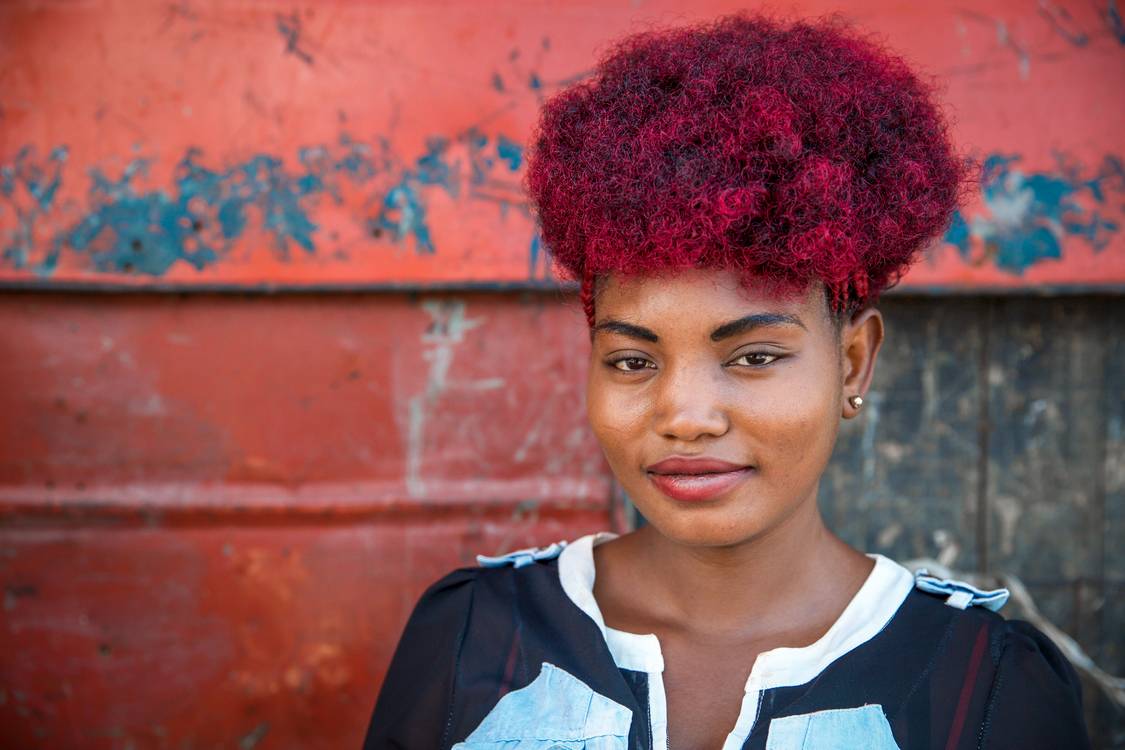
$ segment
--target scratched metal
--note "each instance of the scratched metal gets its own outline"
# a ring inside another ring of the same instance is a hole
[[[144,296],[127,297],[10,295],[0,300],[4,320],[0,441],[0,499],[9,503],[76,502],[156,505],[161,510],[205,504],[221,509],[228,503],[319,511],[327,496],[340,504],[398,501],[472,503],[480,499],[519,500],[536,497],[604,500],[610,494],[600,451],[588,436],[581,402],[588,341],[580,311],[542,296],[527,300],[490,296],[278,296],[267,298]],[[315,483],[320,489],[305,498],[302,487]]]
[[[4,595],[0,629],[0,746],[17,748],[357,747],[391,651],[411,606],[425,585],[479,553],[493,553],[612,528],[609,473],[585,425],[581,394],[589,343],[580,309],[549,296],[257,296],[101,295],[10,295],[0,298],[0,573]]]
[[[576,3],[481,8],[477,3],[223,3],[219,1],[46,3],[17,0],[0,4],[0,69],[5,70],[0,126],[0,284],[23,286],[249,288],[472,284],[552,285],[554,281],[520,188],[526,143],[542,98],[587,75],[598,52],[620,34],[650,25],[707,18],[736,7],[719,1],[685,6],[668,0],[615,7]],[[955,3],[903,3],[869,0],[846,11],[933,76],[954,120],[953,135],[984,167],[975,197],[904,283],[922,289],[1122,286],[1125,282],[1125,171],[1120,130],[1125,118],[1125,27],[1115,0],[1088,3],[1005,0],[976,11]],[[805,0],[794,11],[815,14],[840,8],[822,0]]]
[[[979,371],[982,342],[978,305],[954,302],[941,306],[922,299],[885,301],[887,340],[859,418],[843,422],[829,470],[821,482],[821,506],[831,527],[861,548],[902,560],[931,556],[952,567],[974,570],[979,561],[977,531],[980,440],[977,427],[981,417]]]
[[[821,484],[820,502],[831,527],[856,546],[897,559],[934,558],[956,569],[1012,573],[1023,579],[1044,615],[1068,632],[1109,673],[1125,673],[1125,546],[1125,444],[1122,427],[1125,416],[1125,300],[1118,296],[1107,297],[887,299],[880,305],[887,319],[888,342],[880,358],[871,392],[859,418],[843,424],[832,462]],[[1117,747],[1125,733],[1125,717],[1094,689],[1085,692],[1088,721],[1097,747]]]
[[[1125,337],[1119,324],[1114,328],[1111,322],[1108,333],[1105,380],[1108,385],[1103,411],[1106,427],[1102,470],[1094,475],[1104,476],[1104,537],[1103,546],[1105,579],[1091,586],[1082,602],[1091,614],[1081,617],[1094,640],[1092,651],[1094,658],[1118,675],[1125,673],[1125,557],[1125,386]],[[1125,722],[1120,711],[1110,711],[1102,701],[1093,711],[1092,729],[1099,737],[1125,737]],[[1120,321],[1125,313],[1118,304],[1115,317],[1107,317],[1109,321]]]
[[[998,300],[992,312],[988,365],[989,411],[987,525],[990,569],[1017,571],[1032,583],[1031,590],[1044,614],[1104,660],[1104,665],[1118,675],[1124,670],[1119,651],[1125,625],[1118,602],[1125,591],[1125,567],[1121,563],[1121,525],[1106,522],[1112,514],[1120,517],[1122,496],[1119,490],[1111,507],[1108,489],[1125,468],[1108,450],[1121,429],[1113,414],[1120,413],[1125,386],[1121,370],[1113,368],[1114,349],[1120,350],[1125,306],[1118,297],[1093,304],[1064,299],[1045,305],[1037,299]],[[1117,724],[1117,737],[1125,736],[1125,717],[1112,715],[1094,695],[1087,695],[1089,712],[1094,728]]]
[[[403,623],[423,588],[456,566],[473,565],[473,553],[518,547],[604,528],[604,511],[546,512],[518,516],[475,509],[455,516],[429,518],[424,525],[407,520],[280,527],[234,525],[71,527],[23,524],[0,530],[0,573],[5,589],[2,625],[0,736],[4,748],[358,748],[380,683]]]

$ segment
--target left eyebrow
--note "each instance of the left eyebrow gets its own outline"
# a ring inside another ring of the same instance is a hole
[[[808,330],[798,316],[782,313],[756,313],[723,324],[716,328],[710,335],[711,340],[717,342],[736,335],[761,327],[770,327],[792,325]]]

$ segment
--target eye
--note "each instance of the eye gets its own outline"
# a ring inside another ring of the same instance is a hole
[[[781,355],[774,354],[766,352],[748,352],[738,357],[731,361],[732,365],[755,367],[764,367],[779,359]]]
[[[631,356],[627,356],[615,360],[611,360],[608,364],[615,369],[625,372],[636,372],[650,368],[654,369],[655,365],[649,360],[643,357]]]

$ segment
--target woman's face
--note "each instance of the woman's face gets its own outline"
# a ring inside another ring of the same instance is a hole
[[[846,397],[865,393],[882,336],[881,317],[873,310],[864,311],[838,332],[830,318],[822,286],[814,284],[804,296],[783,299],[746,289],[730,271],[690,270],[663,277],[609,277],[598,296],[587,396],[588,418],[616,477],[649,523],[668,538],[687,545],[728,546],[762,536],[802,512],[816,514],[816,490],[833,448],[840,418],[856,414]]]

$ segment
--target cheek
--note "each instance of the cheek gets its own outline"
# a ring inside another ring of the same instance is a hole
[[[768,468],[768,464],[781,465],[791,469],[806,465],[815,470],[822,469],[832,451],[839,420],[838,389],[833,378],[825,376],[824,370],[818,371],[814,368],[803,368],[774,379],[767,387],[757,390],[754,407],[740,410],[740,425],[747,434],[752,435],[763,453],[763,468]]]
[[[635,391],[628,392],[609,383],[597,372],[588,377],[586,400],[587,417],[593,431],[610,460],[628,450],[630,443],[644,428],[649,408],[647,398]]]

